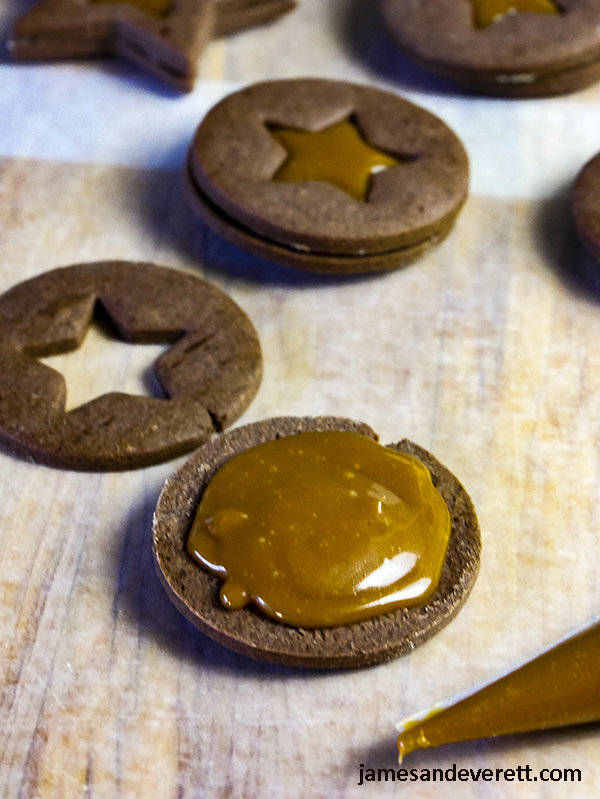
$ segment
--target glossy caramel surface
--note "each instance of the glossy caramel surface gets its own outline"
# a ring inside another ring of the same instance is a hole
[[[557,14],[562,12],[553,0],[471,0],[474,7],[474,26],[479,29],[484,28],[493,23],[500,21],[505,15],[523,12],[529,12],[547,14]]]
[[[408,720],[398,738],[400,757],[418,748],[436,747],[448,743],[577,724],[600,720],[600,622],[567,639],[523,666],[455,703],[435,708],[421,719]]]
[[[370,145],[363,137],[356,123],[350,118],[316,132],[273,126],[269,126],[270,133],[284,148],[289,155],[273,177],[274,181],[289,182],[322,181],[331,183],[359,201],[367,201],[373,175],[385,169],[402,164],[401,160]]]
[[[364,436],[347,432],[310,432],[261,444],[232,458],[214,476],[204,493],[188,539],[187,551],[207,569],[225,579],[220,594],[223,604],[234,611],[252,601],[270,616],[296,626],[321,627],[342,625],[422,602],[436,590],[444,560],[452,522],[446,504],[433,485],[427,468],[417,459],[382,446]]]

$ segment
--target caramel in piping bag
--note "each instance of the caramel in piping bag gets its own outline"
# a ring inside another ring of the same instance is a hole
[[[488,684],[405,720],[396,726],[399,730],[398,745],[400,759],[414,749],[434,747],[451,743],[592,722],[600,720],[600,616],[586,627],[571,634],[532,660]]]

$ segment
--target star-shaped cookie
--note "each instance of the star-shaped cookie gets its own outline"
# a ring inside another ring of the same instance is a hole
[[[297,182],[315,180],[328,182],[341,189],[359,201],[367,201],[372,176],[376,173],[400,164],[401,160],[369,144],[363,137],[353,119],[349,118],[316,132],[271,126],[270,132],[288,153],[288,157],[274,175],[272,180],[284,182]]]
[[[13,58],[21,60],[49,60],[117,55],[127,59],[179,90],[188,91],[193,87],[198,59],[204,47],[212,38],[271,19],[293,8],[296,0],[127,0],[41,0],[17,20],[8,41],[8,49]]]

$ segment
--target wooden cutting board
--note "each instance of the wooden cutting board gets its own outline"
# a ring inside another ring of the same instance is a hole
[[[545,186],[545,163],[553,180],[566,180],[600,142],[591,122],[600,114],[600,88],[541,104],[471,100],[411,75],[396,87],[458,122],[473,161],[473,191],[452,235],[436,252],[403,271],[363,278],[327,278],[288,270],[248,257],[200,229],[182,199],[179,170],[115,165],[95,159],[72,161],[9,155],[0,160],[0,290],[57,265],[114,258],[146,260],[196,272],[225,289],[250,315],[262,339],[265,361],[264,385],[240,424],[275,415],[343,414],[370,423],[386,444],[407,436],[430,450],[458,476],[476,502],[485,548],[480,576],[466,607],[448,628],[408,657],[371,669],[332,673],[306,672],[252,662],[213,643],[194,630],[171,605],[155,576],[151,553],[151,518],[162,483],[181,461],[125,474],[81,474],[48,469],[0,451],[0,796],[10,799],[239,797],[245,799],[404,797],[561,797],[596,798],[600,779],[599,726],[458,745],[413,755],[405,764],[420,776],[411,783],[359,782],[359,768],[395,768],[395,722],[519,663],[599,612],[600,279],[572,241],[566,195],[557,189],[510,195],[502,178],[507,169],[533,175],[530,185]],[[381,60],[392,56],[366,2],[304,0],[300,11],[275,25],[211,45],[203,63],[203,81],[239,81],[310,73],[382,83],[394,74],[375,71],[376,60],[348,29],[363,19]],[[66,375],[71,404],[115,387],[141,392],[154,390],[147,370],[158,349],[116,344],[93,330],[80,353],[55,362]],[[581,769],[577,786],[552,781],[424,782],[425,769],[449,769],[456,768],[530,769]],[[589,120],[589,133],[573,132],[580,150],[558,134],[574,117]],[[544,136],[536,138],[535,112],[544,120]],[[569,154],[572,161],[560,172],[555,163]],[[42,111],[31,108],[31,120],[43,124]]]

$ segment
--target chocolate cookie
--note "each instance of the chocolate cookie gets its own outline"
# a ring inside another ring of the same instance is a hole
[[[407,653],[436,633],[452,619],[467,598],[478,572],[481,546],[479,527],[471,500],[458,480],[429,453],[406,439],[390,447],[417,457],[430,471],[434,484],[448,506],[452,521],[451,535],[441,579],[435,594],[425,603],[345,626],[316,629],[295,628],[270,619],[251,606],[235,611],[226,610],[219,600],[220,580],[202,569],[186,552],[186,539],[203,492],[215,472],[235,454],[263,442],[307,431],[340,430],[356,432],[376,440],[378,436],[366,425],[335,417],[305,418],[282,417],[229,431],[198,450],[164,486],[154,517],[154,551],[158,575],[172,601],[188,620],[211,638],[232,649],[254,658],[295,666],[324,667],[348,667],[371,665]]]
[[[283,264],[314,271],[348,273],[394,268],[414,260],[447,236],[468,192],[468,159],[460,140],[439,118],[389,92],[330,80],[300,79],[258,83],[227,97],[210,111],[198,129],[189,152],[186,178],[188,198],[195,213],[221,236],[258,255]]]
[[[14,59],[45,60],[115,55],[125,58],[165,82],[182,91],[191,91],[195,79],[198,59],[206,44],[214,37],[270,20],[294,7],[296,0],[131,0],[120,2],[112,0],[40,0],[33,7],[18,18],[8,41],[9,52]]]
[[[417,0],[380,0],[381,13],[401,51],[425,69],[461,84],[472,90],[485,94],[513,97],[531,97],[556,95],[576,90],[600,79],[600,0]]]
[[[595,259],[600,261],[600,154],[598,154],[583,167],[577,178],[572,191],[571,205],[576,234],[587,250],[593,255]]]
[[[243,29],[266,23],[292,10],[296,5],[296,0],[213,0],[215,4],[216,15],[215,30],[215,36],[222,36]]]
[[[244,312],[221,290],[192,275],[152,264],[113,261],[78,265],[52,270],[15,286],[0,297],[0,443],[47,465],[82,470],[125,470],[157,463],[187,452],[236,420],[250,403],[259,387],[262,373],[262,356],[256,332]],[[63,376],[35,359],[74,350],[81,345],[98,304],[124,340],[134,343],[168,343],[173,345],[155,361],[156,376],[168,400],[112,392],[65,413],[66,388]]]

